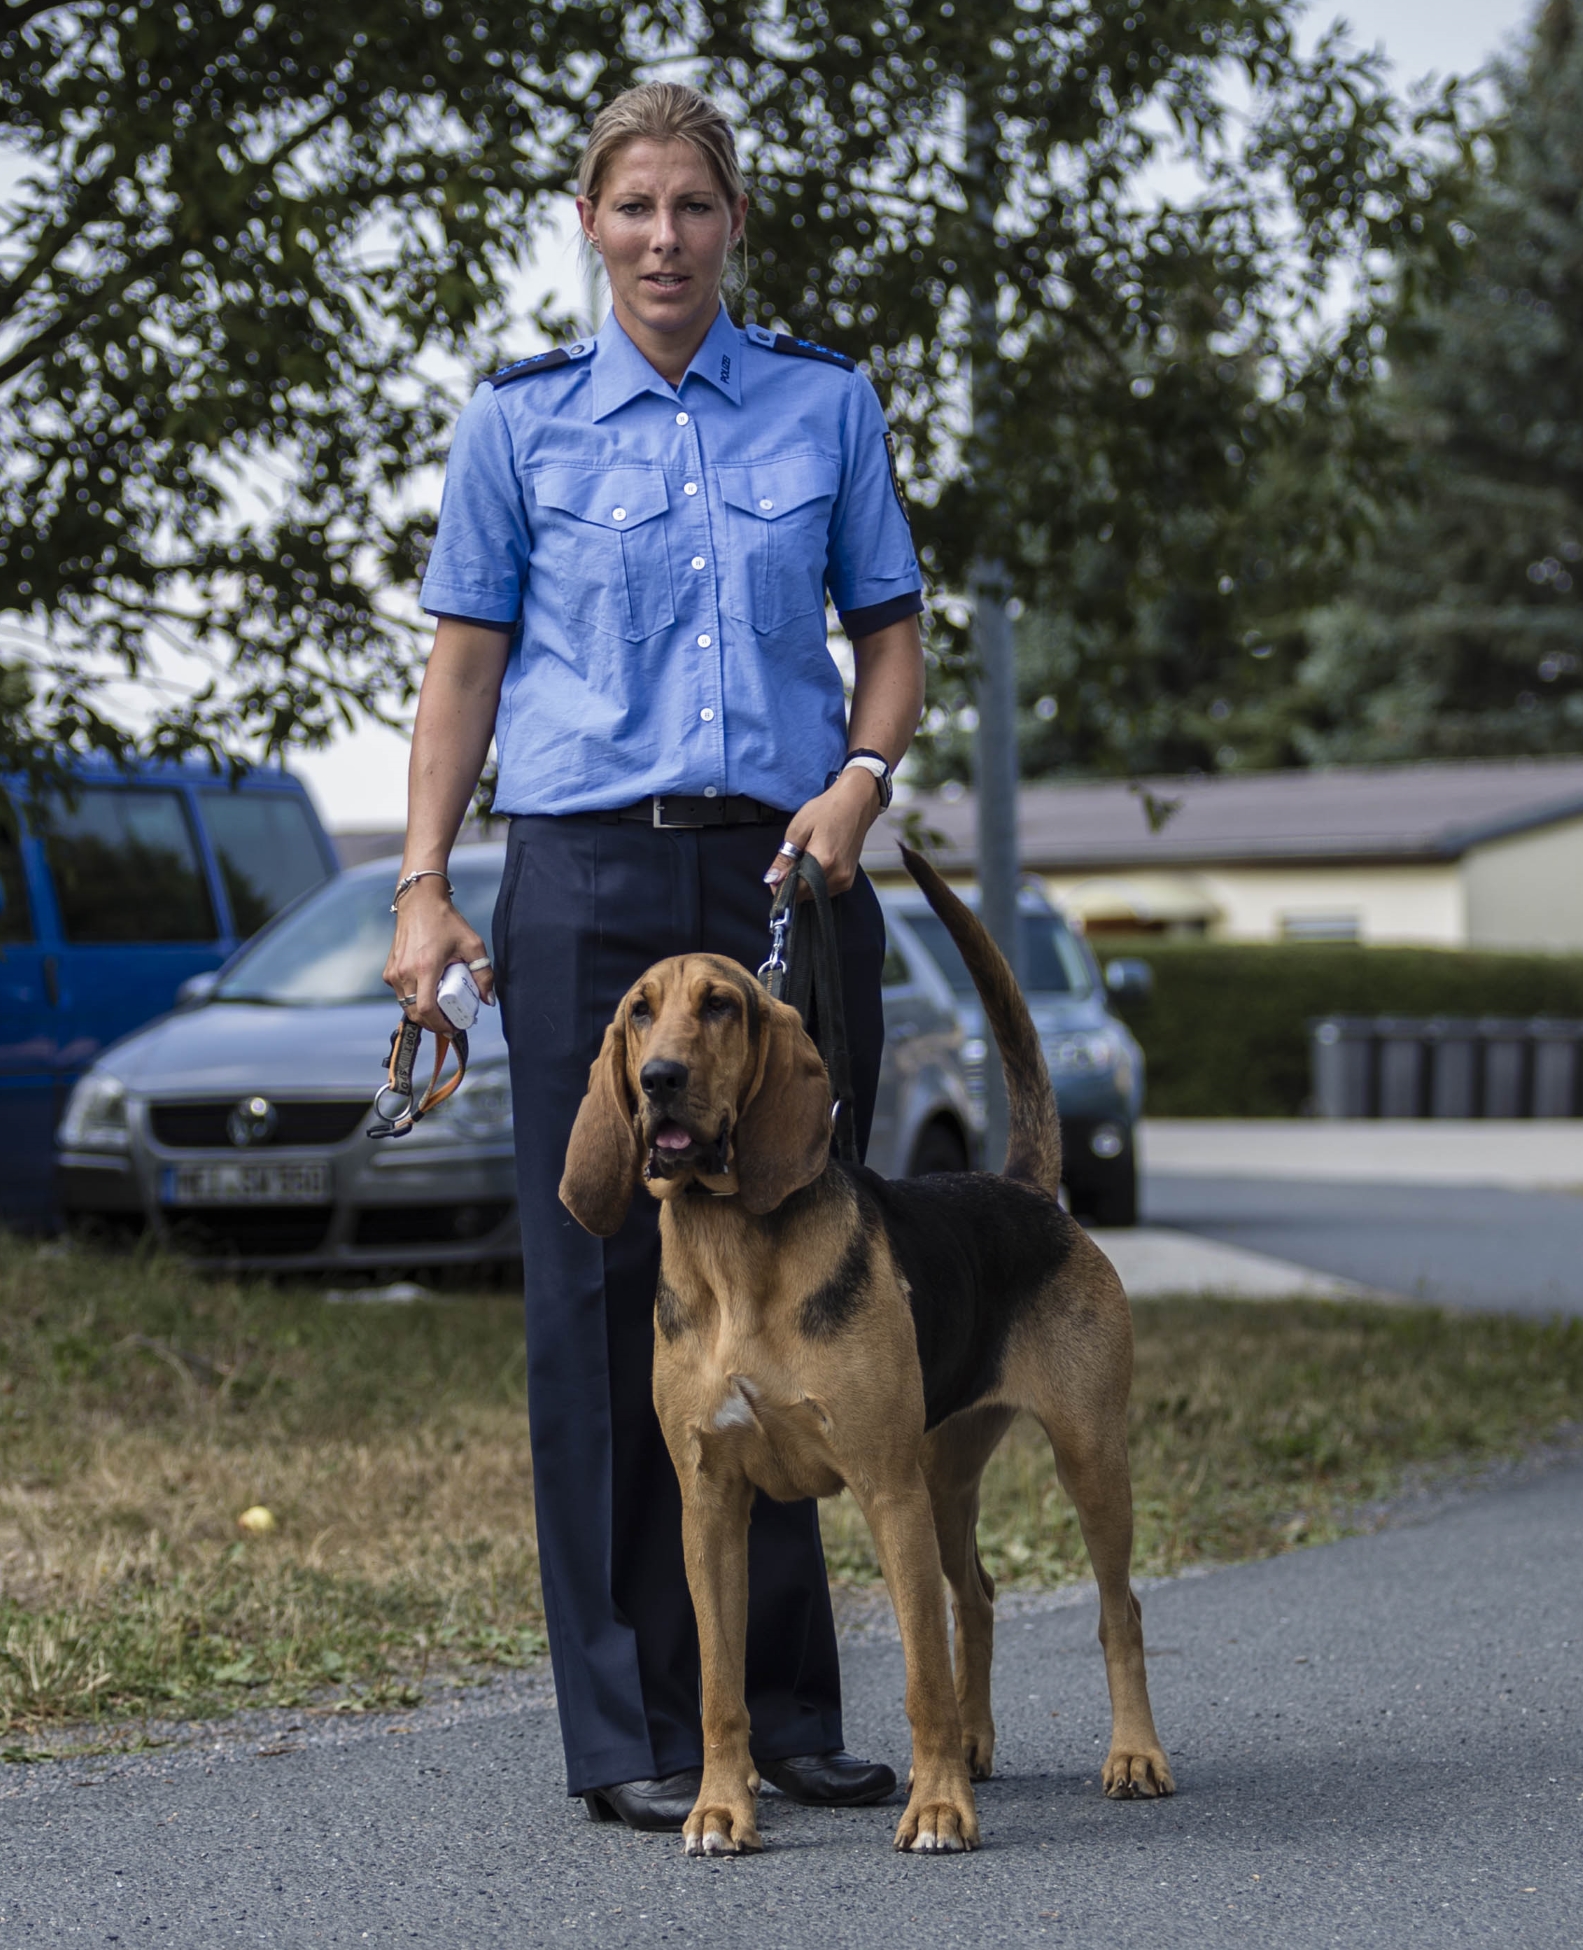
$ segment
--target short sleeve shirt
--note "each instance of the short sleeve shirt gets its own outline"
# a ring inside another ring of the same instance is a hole
[[[558,815],[607,810],[666,793],[749,796],[790,811],[819,791],[846,751],[845,698],[827,643],[827,595],[850,636],[862,636],[922,610],[921,577],[892,465],[887,427],[873,386],[848,360],[755,327],[737,328],[723,308],[679,385],[672,387],[643,357],[611,314],[597,336],[507,369],[479,387],[456,427],[422,600],[427,611],[495,625],[514,635],[496,723],[497,813]]]

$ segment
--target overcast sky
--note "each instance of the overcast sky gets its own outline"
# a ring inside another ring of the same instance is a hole
[[[1535,12],[1533,0],[1357,0],[1357,4],[1337,7],[1322,0],[1310,12],[1311,33],[1338,16],[1348,20],[1359,43],[1382,46],[1393,64],[1398,86],[1433,75],[1468,74],[1480,68],[1494,51],[1511,49]],[[326,752],[302,755],[292,767],[307,779],[332,830],[402,827],[405,817],[406,744],[394,733],[366,730],[348,736]],[[550,245],[544,253],[542,268],[548,280],[566,290],[576,290],[576,263],[572,252]]]

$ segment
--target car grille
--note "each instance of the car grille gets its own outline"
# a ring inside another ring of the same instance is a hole
[[[289,1207],[208,1207],[200,1213],[166,1210],[172,1242],[179,1250],[204,1258],[263,1258],[296,1256],[314,1253],[323,1245],[332,1215],[327,1209],[293,1210]]]
[[[357,1216],[354,1244],[361,1247],[436,1244],[457,1244],[486,1237],[504,1222],[512,1210],[510,1201],[424,1206],[383,1206],[362,1209]]]
[[[273,1102],[278,1117],[273,1134],[262,1144],[249,1145],[249,1151],[272,1146],[332,1146],[346,1141],[371,1114],[372,1093],[356,1100],[283,1100]],[[221,1101],[157,1103],[150,1108],[150,1128],[156,1143],[174,1149],[233,1149],[227,1123],[239,1099],[234,1096]]]

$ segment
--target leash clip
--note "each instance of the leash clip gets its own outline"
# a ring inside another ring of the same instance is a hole
[[[784,957],[784,945],[791,918],[790,907],[783,907],[778,912],[772,910],[769,926],[771,941],[770,954],[757,971],[757,978],[774,996],[778,996],[787,971],[787,964]],[[781,979],[780,984],[775,980],[778,975]]]

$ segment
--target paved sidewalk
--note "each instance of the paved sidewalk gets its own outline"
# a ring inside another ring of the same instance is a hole
[[[1123,1229],[1092,1229],[1092,1236],[1114,1264],[1132,1301],[1186,1295],[1211,1295],[1252,1301],[1304,1299],[1385,1299],[1394,1297],[1353,1281],[1258,1251],[1166,1226],[1144,1225]]]
[[[1312,1120],[1144,1119],[1140,1131],[1140,1159],[1146,1172],[1216,1177],[1354,1181],[1368,1183],[1487,1186],[1583,1192],[1583,1120]]]
[[[1003,1604],[997,1665],[998,1775],[980,1794],[986,1848],[973,1858],[902,1858],[887,1847],[897,1808],[818,1814],[766,1796],[762,1858],[689,1863],[675,1840],[590,1825],[563,1796],[554,1716],[542,1680],[516,1679],[472,1700],[353,1728],[317,1722],[140,1759],[6,1771],[0,1802],[0,1944],[155,1945],[174,1950],[241,1945],[507,1950],[543,1945],[691,1945],[770,1950],[1161,1944],[1176,1950],[1401,1950],[1404,1942],[1435,1950],[1576,1950],[1583,1913],[1583,1464],[1422,1510],[1423,1520],[1333,1546],[1159,1586],[1143,1594],[1157,1715],[1182,1791],[1168,1803],[1108,1804],[1096,1789],[1107,1724],[1094,1604],[1087,1593]],[[851,1745],[905,1765],[900,1648],[875,1634],[844,1652]]]

